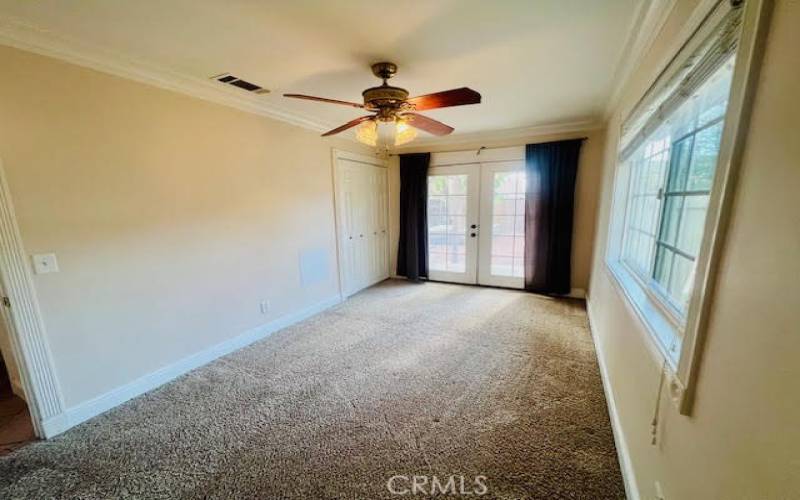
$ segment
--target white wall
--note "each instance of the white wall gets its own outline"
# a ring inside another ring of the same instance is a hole
[[[354,144],[325,141],[315,133],[250,114],[7,47],[0,47],[0,59],[6,78],[0,79],[0,149],[27,254],[55,252],[61,272],[33,277],[66,407],[73,407],[196,352],[229,339],[249,329],[338,295],[332,186],[331,145],[365,151]],[[300,285],[298,253],[308,249],[324,249],[330,261],[327,279],[310,287]],[[272,311],[261,315],[259,302],[270,299]]]
[[[734,200],[733,213],[723,255],[699,377],[694,410],[690,417],[681,416],[663,394],[658,446],[650,445],[650,426],[661,368],[650,354],[641,325],[626,306],[606,270],[604,261],[620,112],[631,107],[645,91],[658,63],[670,57],[668,49],[697,2],[693,0],[679,0],[670,18],[624,90],[622,100],[609,127],[590,291],[590,312],[598,350],[608,368],[609,382],[633,467],[633,479],[643,498],[655,498],[655,482],[659,480],[667,500],[748,499],[779,499],[800,498],[800,394],[800,294],[798,286],[800,279],[800,118],[800,1],[777,0]]]

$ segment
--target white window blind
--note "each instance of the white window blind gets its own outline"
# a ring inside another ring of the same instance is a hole
[[[620,160],[624,161],[650,136],[660,127],[662,123],[688,99],[695,94],[696,90],[736,52],[742,24],[742,10],[729,1],[720,1],[716,8],[711,12],[698,33],[690,40],[664,70],[655,83],[634,108],[623,124],[620,145]]]

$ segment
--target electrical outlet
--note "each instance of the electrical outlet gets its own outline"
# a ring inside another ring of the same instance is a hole
[[[271,307],[270,302],[269,300],[265,300],[260,302],[260,308],[261,314],[267,314],[269,311]]]
[[[663,492],[660,482],[656,480],[654,484],[655,490],[655,500],[666,500],[666,498]]]

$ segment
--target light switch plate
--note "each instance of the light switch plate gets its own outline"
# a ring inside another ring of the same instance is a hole
[[[56,255],[52,252],[47,254],[34,254],[32,257],[34,272],[38,274],[54,273],[59,271]]]

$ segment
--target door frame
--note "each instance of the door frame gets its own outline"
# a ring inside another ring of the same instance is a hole
[[[431,157],[430,166],[432,167],[472,163],[486,163],[502,161],[525,161],[525,145],[518,146],[491,148],[485,148],[459,151],[437,152],[431,153]]]
[[[24,248],[15,213],[2,159],[0,157],[0,289],[9,300],[4,305],[0,305],[0,314],[7,327],[12,353],[19,368],[21,382],[36,435],[41,438],[48,438],[63,432],[67,427],[64,401],[48,341],[27,255]]]
[[[386,181],[383,188],[387,202],[384,211],[385,220],[387,224],[386,233],[385,260],[387,268],[385,273],[387,278],[389,277],[390,254],[389,249],[390,245],[389,216],[388,167],[388,161],[384,158],[373,156],[332,148],[332,161],[331,165],[332,173],[336,241],[338,286],[341,299],[343,300],[356,292],[348,293],[344,287],[345,282],[343,261],[344,249],[344,234],[342,217],[343,211],[342,201],[340,195],[341,177],[338,171],[339,160],[345,160],[360,163],[387,170]]]

